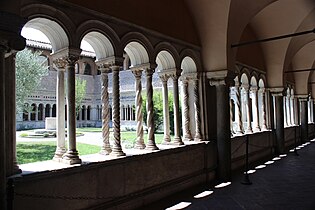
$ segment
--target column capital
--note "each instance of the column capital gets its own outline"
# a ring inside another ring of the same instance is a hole
[[[255,87],[251,86],[250,89],[251,92],[257,92],[258,91],[258,87]]]
[[[271,92],[272,96],[285,96],[286,94],[285,88],[283,87],[272,87],[274,88],[269,88],[267,89]]]
[[[131,68],[131,71],[134,75],[136,79],[141,79],[142,75],[142,73],[143,69],[139,68],[133,68],[135,67]]]
[[[100,69],[100,72],[104,74],[105,73],[106,74],[107,73],[111,73],[111,70],[109,65],[104,63],[100,63],[96,62],[96,66],[97,64],[99,71]]]
[[[146,68],[145,71],[146,76],[152,76],[155,71],[155,69],[153,68]]]
[[[266,92],[266,88],[262,87],[259,87],[258,92],[261,93],[265,93]]]
[[[299,95],[295,95],[298,99],[300,101],[308,101],[309,97],[307,94],[303,95],[305,94],[301,94]]]

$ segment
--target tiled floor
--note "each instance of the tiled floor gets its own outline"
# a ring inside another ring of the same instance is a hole
[[[222,188],[216,188],[212,186],[192,189],[181,192],[172,196],[168,199],[161,200],[143,208],[152,210],[157,209],[186,209],[193,210],[222,209],[230,209],[234,210],[241,209],[257,210],[262,209],[271,209],[279,210],[283,209],[306,210],[315,210],[315,142],[313,141],[298,150],[299,156],[295,156],[293,152],[289,152],[285,157],[282,156],[280,160],[274,160],[274,163],[266,165],[266,167],[257,170],[253,173],[249,175],[253,185],[242,185],[243,175],[240,173],[234,175],[231,184]],[[194,198],[194,196],[203,192],[210,195],[200,198]]]

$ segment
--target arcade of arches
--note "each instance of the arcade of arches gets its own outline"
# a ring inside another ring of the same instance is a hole
[[[18,0],[0,2],[0,150],[0,209],[29,209],[134,209],[155,201],[177,191],[216,180],[224,182],[231,180],[231,172],[244,166],[246,137],[250,134],[249,156],[252,163],[277,155],[285,153],[298,144],[308,142],[315,134],[314,117],[315,79],[313,72],[315,64],[314,52],[315,2],[311,0],[262,0],[258,2],[249,0],[222,0],[218,1],[190,0],[155,1],[137,0],[119,0],[99,1],[63,0],[58,1]],[[43,121],[46,116],[57,116],[57,134],[56,151],[52,163],[56,165],[68,165],[61,170],[46,171],[39,173],[19,170],[16,159],[15,63],[15,53],[26,48],[26,40],[20,33],[23,27],[37,29],[46,35],[50,42],[51,48],[49,65],[55,69],[56,94],[54,103],[31,103],[34,113],[24,113],[22,117],[25,121]],[[102,121],[103,145],[100,145],[100,153],[93,155],[97,160],[81,156],[76,146],[76,123],[96,116]],[[85,103],[78,120],[75,113],[75,78],[78,71],[86,75],[98,75],[93,69],[94,64],[100,71],[100,93],[98,111],[91,111],[97,108]],[[163,117],[164,142],[160,146],[155,143],[153,94],[156,85],[152,78],[157,75],[161,81],[163,97]],[[121,120],[135,120],[137,137],[134,148],[130,150],[121,147]],[[133,82],[133,104],[121,104],[121,85],[126,80]],[[170,121],[168,102],[168,85],[171,81],[174,100],[174,137],[170,138]],[[146,102],[148,137],[144,142],[142,103],[141,90],[146,91]],[[83,40],[89,43],[93,49],[94,63],[87,63],[80,45]],[[263,39],[304,32],[298,35],[269,41]],[[111,119],[113,130],[113,139],[109,140],[109,127]],[[120,78],[125,70],[132,72],[128,78]],[[65,140],[65,127],[67,127],[67,136]],[[79,62],[84,68],[77,67]]]

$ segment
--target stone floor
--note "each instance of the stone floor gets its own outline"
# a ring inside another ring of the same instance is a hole
[[[157,210],[158,209],[185,209],[189,210],[226,209],[230,209],[234,210],[241,209],[257,210],[262,209],[272,209],[279,210],[283,209],[306,210],[315,210],[315,140],[314,140],[297,148],[299,156],[295,155],[292,149],[288,154],[277,157],[261,165],[251,168],[249,177],[253,185],[245,185],[241,184],[243,177],[242,172],[235,173],[232,178],[232,182],[214,186],[204,186],[198,187],[181,192],[171,196],[167,199],[160,200],[141,209]]]

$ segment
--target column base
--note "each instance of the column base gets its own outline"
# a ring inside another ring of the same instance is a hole
[[[254,127],[254,132],[260,132],[262,130],[258,127],[256,127],[255,129]]]
[[[63,156],[61,162],[67,164],[71,165],[76,164],[81,164],[82,162],[78,155],[78,152],[75,150],[68,150]]]
[[[146,145],[142,142],[136,142],[135,146],[133,147],[136,149],[145,149]]]
[[[54,155],[53,160],[59,162],[60,162],[60,161],[63,157],[63,156],[66,152],[66,148],[57,147],[57,148]]]
[[[99,154],[104,155],[109,155],[111,152],[111,150],[102,149],[99,153]]]
[[[184,137],[184,141],[193,141],[194,140],[191,135],[187,135]]]
[[[159,148],[158,148],[153,140],[148,140],[148,142],[145,149],[148,150],[159,150]]]
[[[121,150],[112,150],[112,153],[111,151],[110,156],[119,157],[126,156],[126,154]]]
[[[173,143],[171,144],[176,145],[184,145],[184,144],[181,138],[179,137],[175,137]]]
[[[171,144],[171,138],[169,137],[164,137],[164,139],[162,143],[163,145],[167,145]]]
[[[235,134],[235,136],[238,136],[243,135],[243,132],[241,131],[236,131]]]
[[[262,126],[261,131],[267,131],[268,129],[266,126]]]
[[[246,129],[245,134],[252,134],[254,132],[251,130],[247,130]]]

